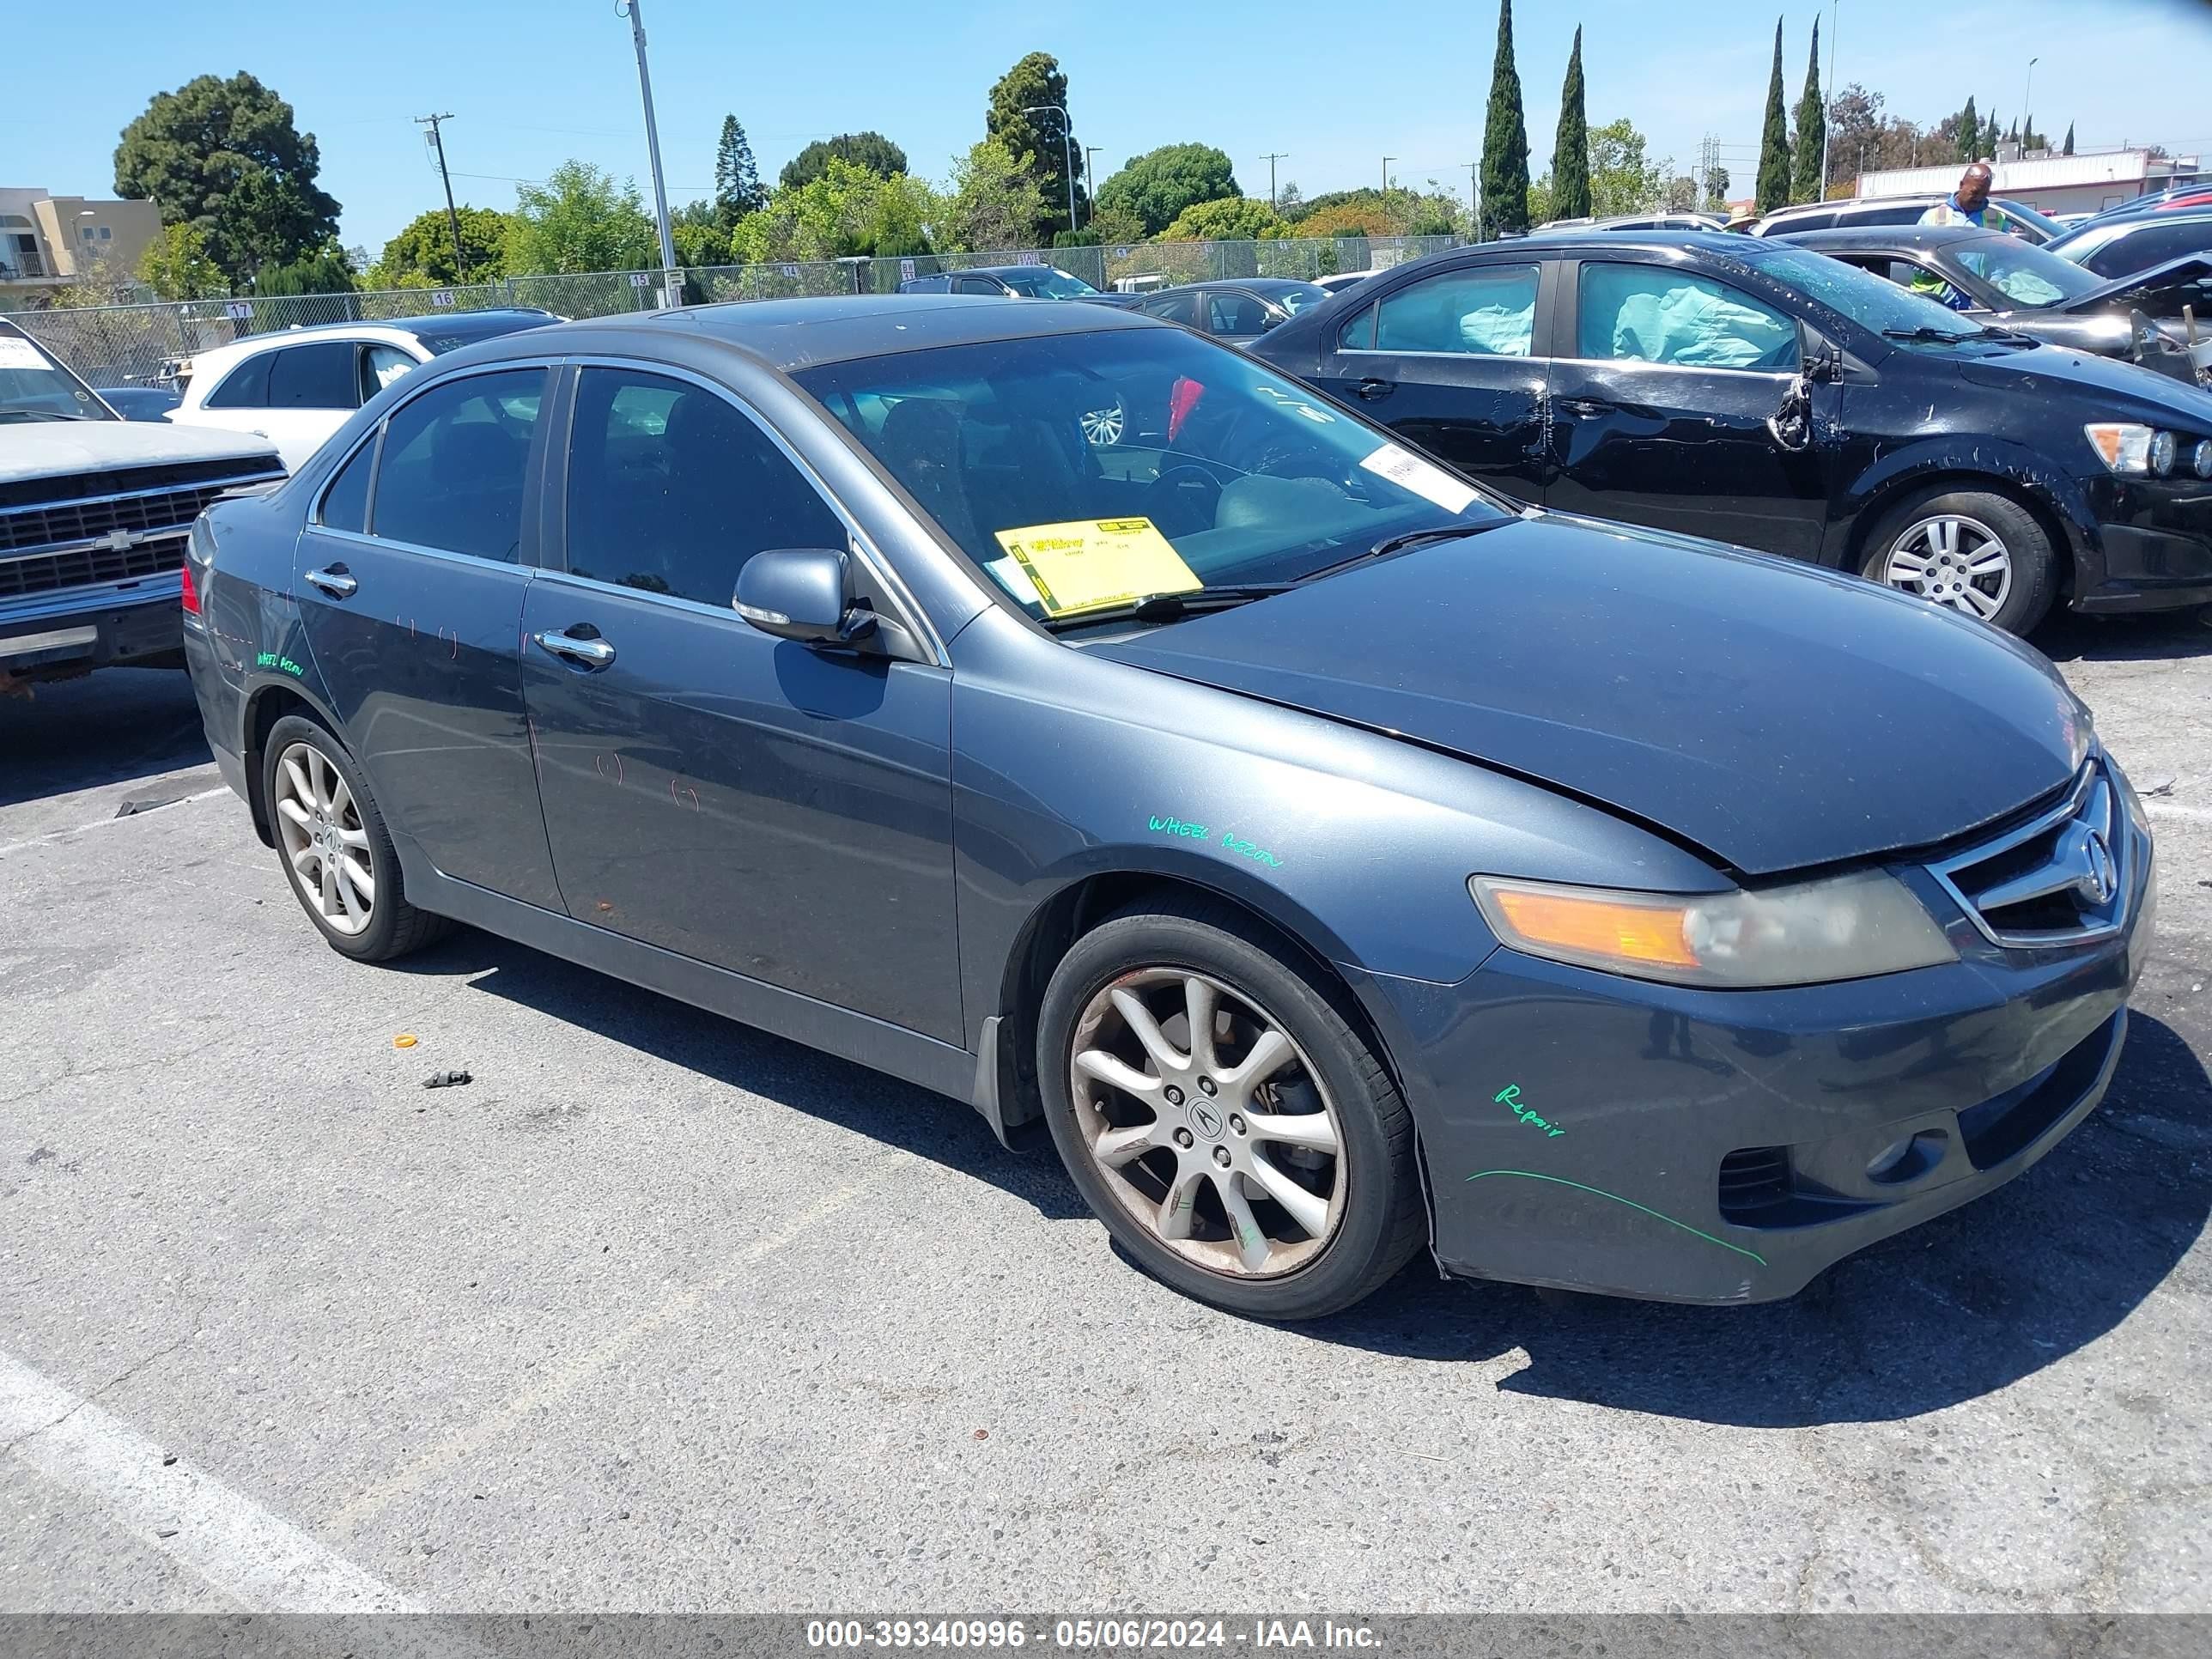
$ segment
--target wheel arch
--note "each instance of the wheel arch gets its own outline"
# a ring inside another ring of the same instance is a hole
[[[1001,969],[992,1018],[996,1022],[999,1108],[1008,1127],[1035,1121],[1042,1113],[1035,1064],[1038,1009],[1052,974],[1078,939],[1112,915],[1146,902],[1163,901],[1226,908],[1282,948],[1286,959],[1306,969],[1383,1064],[1402,1091],[1403,1082],[1377,1020],[1316,938],[1325,932],[1310,918],[1294,923],[1224,884],[1206,881],[1193,872],[1130,866],[1092,870],[1066,881],[1033,908],[1017,933]]]
[[[2061,556],[2057,574],[2058,602],[2068,603],[2077,590],[2080,565],[2093,543],[2094,517],[2070,481],[2044,465],[2008,465],[2002,471],[1959,459],[1929,457],[1869,482],[1856,508],[1840,567],[1851,574],[1859,571],[1875,529],[1905,499],[1931,490],[1971,489],[1995,495],[2014,502],[2034,518]]]
[[[249,810],[254,828],[263,844],[274,848],[276,841],[266,793],[264,756],[267,736],[276,722],[289,714],[313,720],[336,735],[339,727],[329,711],[290,679],[266,679],[250,684],[242,708],[240,750],[246,775]]]

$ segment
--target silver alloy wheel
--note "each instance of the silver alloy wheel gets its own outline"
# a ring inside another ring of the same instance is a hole
[[[1879,579],[1902,590],[1986,621],[2001,611],[2014,585],[2011,556],[2000,535],[1981,520],[1947,513],[1923,519],[1907,527],[1893,542],[1881,567]]]
[[[276,767],[275,812],[282,846],[293,881],[316,914],[335,932],[349,937],[362,933],[374,917],[375,874],[368,837],[346,781],[326,756],[310,744],[295,742],[282,752]]]
[[[1126,423],[1126,411],[1124,406],[1118,403],[1109,407],[1085,412],[1079,418],[1085,441],[1092,447],[1111,447],[1120,443],[1124,434]]]
[[[1317,1069],[1279,1024],[1249,997],[1201,973],[1162,967],[1127,973],[1093,996],[1077,1024],[1071,1048],[1070,1085],[1079,1131],[1116,1201],[1163,1244],[1201,1267],[1240,1279],[1275,1278],[1306,1264],[1325,1247],[1341,1224],[1346,1182],[1340,1120]]]

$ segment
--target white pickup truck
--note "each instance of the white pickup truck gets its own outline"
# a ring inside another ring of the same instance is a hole
[[[125,421],[81,380],[20,327],[0,318],[0,690],[26,681],[69,678],[108,664],[181,665],[180,574],[190,526],[209,504],[227,495],[273,487],[286,473],[269,441],[225,430]]]

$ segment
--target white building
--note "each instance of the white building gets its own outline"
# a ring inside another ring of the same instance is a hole
[[[2141,195],[2196,179],[2199,175],[2197,157],[2155,157],[2146,149],[2088,151],[2069,156],[2043,152],[1993,161],[1993,195],[2021,203],[2046,215],[2094,213]],[[1955,187],[1964,164],[1949,161],[1938,165],[1866,173],[1857,181],[1857,195],[1862,198],[1948,191]]]

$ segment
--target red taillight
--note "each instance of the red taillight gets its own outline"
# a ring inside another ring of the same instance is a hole
[[[201,605],[194,580],[191,564],[188,560],[181,568],[181,607],[185,614],[198,615],[201,611]]]

